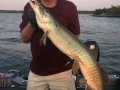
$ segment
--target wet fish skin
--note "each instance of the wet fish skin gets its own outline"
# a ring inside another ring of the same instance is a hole
[[[104,85],[107,81],[108,77],[107,75],[101,68],[97,62],[97,61],[89,49],[77,38],[68,30],[63,26],[52,16],[48,10],[44,8],[41,4],[36,1],[35,5],[31,0],[29,0],[29,2],[34,11],[36,15],[36,19],[39,27],[44,30],[44,37],[42,37],[42,41],[44,40],[45,42],[43,43],[45,44],[46,40],[43,39],[46,39],[46,35],[47,36],[57,48],[65,54],[72,59],[74,59],[76,63],[79,63],[79,67],[87,82],[86,89],[87,90],[104,90]],[[76,72],[73,71],[76,75],[77,71],[77,70],[74,71]],[[78,70],[78,67],[77,68]]]

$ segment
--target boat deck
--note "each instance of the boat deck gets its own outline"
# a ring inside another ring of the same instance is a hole
[[[106,85],[105,88],[105,90],[119,90],[115,88],[117,87],[114,85]],[[26,88],[2,88],[1,86],[0,90],[26,90]],[[86,90],[83,88],[78,88],[75,90]]]
[[[28,81],[14,74],[6,74],[6,80],[10,82],[8,84],[4,84],[4,85],[2,86],[0,86],[0,90],[26,90],[27,82]],[[120,90],[120,75],[108,75],[109,79],[106,85],[105,84],[105,89],[103,90]],[[82,75],[81,75],[77,77],[76,84],[76,90],[85,90],[86,82],[86,81]],[[4,74],[1,74],[2,78]],[[10,81],[9,80],[11,80],[11,84]],[[8,86],[4,86],[5,85],[7,85]]]

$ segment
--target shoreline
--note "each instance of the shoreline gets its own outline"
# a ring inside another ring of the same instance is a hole
[[[23,13],[23,10],[0,10],[0,13]],[[95,12],[93,11],[78,11],[78,14],[93,14]]]
[[[104,13],[99,15],[95,15],[94,12],[95,11],[78,11],[78,14],[92,14],[93,17],[120,17],[120,15],[108,15]],[[0,10],[0,13],[23,13],[23,10]]]
[[[120,15],[109,15],[103,13],[103,14],[96,15],[94,14],[91,16],[98,17],[120,17]]]
[[[23,10],[0,10],[0,13],[23,13]]]

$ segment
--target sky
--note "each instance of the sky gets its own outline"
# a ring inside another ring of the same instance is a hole
[[[101,8],[101,9],[105,7],[105,8],[109,8],[112,6],[110,5],[116,6],[120,5],[120,0],[68,0],[71,1],[76,5],[78,10],[82,10],[93,11],[93,10]],[[23,9],[25,5],[29,0],[0,0],[0,10],[23,10]]]

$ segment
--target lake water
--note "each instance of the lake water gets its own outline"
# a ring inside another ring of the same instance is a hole
[[[89,14],[79,14],[80,25],[81,31],[79,38],[83,40],[92,40],[96,41],[99,45],[100,49],[100,60],[99,62],[101,67],[109,74],[116,74],[120,73],[120,33],[120,18],[106,17],[94,17]],[[3,72],[4,68],[5,69],[8,71],[12,69],[16,69],[23,73],[25,75],[27,75],[29,71],[29,64],[31,60],[31,55],[30,48],[29,44],[24,44],[21,40],[19,31],[19,25],[21,21],[22,14],[20,13],[0,13],[0,72]]]

